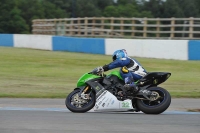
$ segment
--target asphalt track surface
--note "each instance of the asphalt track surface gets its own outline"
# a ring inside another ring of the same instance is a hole
[[[4,99],[0,99],[0,133],[200,133],[200,112],[187,112],[188,109],[200,109],[200,99],[172,99],[172,103],[168,110],[163,113],[159,115],[149,115],[141,113],[133,112],[97,112],[77,113],[73,113],[66,109],[64,102],[65,99],[6,99],[2,98]]]

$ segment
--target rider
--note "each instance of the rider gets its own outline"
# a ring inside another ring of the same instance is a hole
[[[139,62],[138,62],[134,59],[130,58],[127,54],[126,50],[124,49],[120,49],[115,51],[112,56],[113,60],[114,61],[107,65],[105,65],[102,67],[104,71],[107,71],[116,68],[121,67],[120,71],[120,75],[121,75],[125,82],[124,88],[126,91],[131,90],[134,92],[132,93],[136,93],[140,90],[139,89],[135,84],[134,81],[136,81],[140,79],[146,75],[147,73],[145,69],[141,66]]]

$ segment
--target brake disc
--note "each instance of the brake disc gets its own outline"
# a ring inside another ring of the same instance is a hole
[[[87,103],[87,100],[84,99],[78,96],[80,95],[77,94],[73,96],[72,101],[74,104],[79,104],[79,105]]]

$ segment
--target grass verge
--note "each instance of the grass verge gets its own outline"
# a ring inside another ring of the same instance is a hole
[[[64,98],[67,94],[73,90],[79,77],[83,74],[90,71],[96,67],[101,66],[110,62],[111,60],[111,56],[101,55],[86,54],[82,53],[62,52],[58,52],[38,50],[18,48],[0,47],[0,97],[6,97],[29,98]],[[154,71],[171,72],[172,76],[164,83],[159,86],[166,88],[170,92],[173,97],[181,97],[200,98],[200,87],[199,83],[200,79],[200,61],[191,61],[169,60],[160,59],[140,58],[136,58],[146,69],[147,71],[152,72]]]

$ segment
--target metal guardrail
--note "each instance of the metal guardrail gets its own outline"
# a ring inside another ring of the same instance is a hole
[[[143,18],[119,18],[109,17],[111,18],[99,17],[100,18],[94,17],[90,18],[84,17],[86,18],[73,18],[51,19],[37,19],[32,21],[32,33],[35,34],[58,35],[69,36],[90,37],[121,38],[142,38],[163,39],[200,39],[200,18]]]

